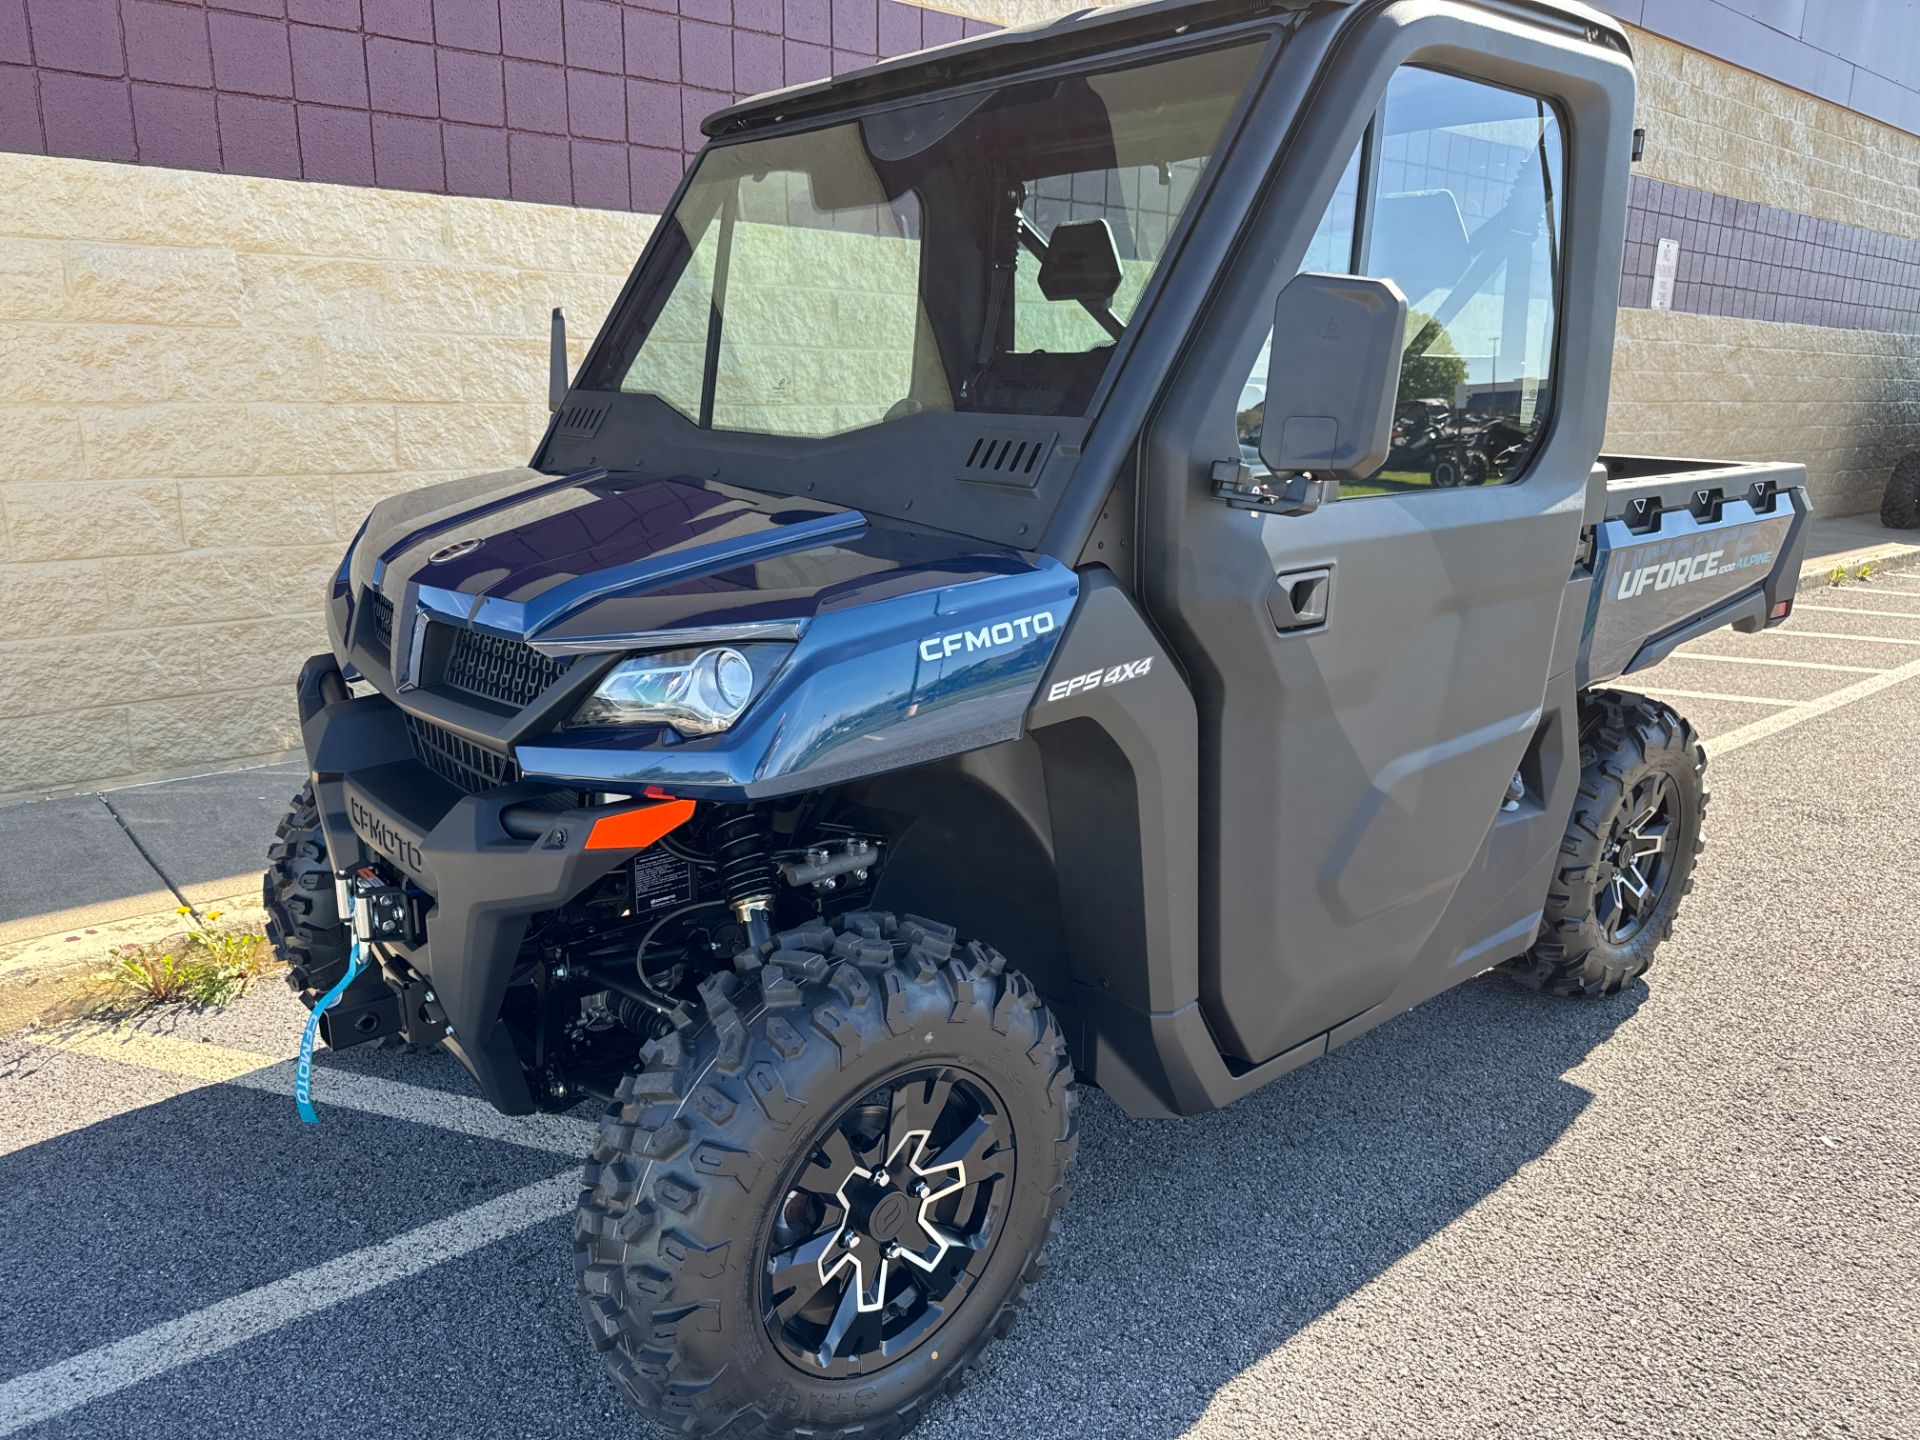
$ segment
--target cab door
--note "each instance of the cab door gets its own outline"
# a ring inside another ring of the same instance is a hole
[[[1542,722],[1604,407],[1624,208],[1625,154],[1614,150],[1632,106],[1617,58],[1595,60],[1596,84],[1583,84],[1557,38],[1534,39],[1495,19],[1483,44],[1461,17],[1440,31],[1454,43],[1419,45],[1419,25],[1398,27],[1376,48],[1354,40],[1346,84],[1326,83],[1300,130],[1322,143],[1292,145],[1276,180],[1149,437],[1144,511],[1149,607],[1185,666],[1202,716],[1202,1007],[1223,1050],[1251,1064],[1358,1029],[1447,983],[1527,947],[1544,898],[1543,864],[1559,834],[1539,795],[1509,794]],[[1273,291],[1297,268],[1343,270],[1395,279],[1410,304],[1393,454],[1379,472],[1306,515],[1260,514],[1222,504],[1208,482],[1226,461],[1257,467]],[[1531,823],[1526,866],[1493,841],[1501,821]],[[1331,114],[1341,95],[1355,96],[1355,115]],[[1288,211],[1321,217],[1309,236]],[[1569,197],[1570,172],[1594,182]]]

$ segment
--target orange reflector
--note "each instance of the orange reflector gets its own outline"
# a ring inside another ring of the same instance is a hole
[[[606,816],[596,821],[585,843],[585,849],[641,849],[651,845],[691,818],[695,809],[695,801],[681,799],[637,808]]]

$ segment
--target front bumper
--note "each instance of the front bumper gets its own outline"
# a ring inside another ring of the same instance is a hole
[[[487,1099],[506,1114],[529,1113],[537,1101],[503,1009],[531,916],[561,908],[630,857],[631,850],[585,848],[598,811],[579,804],[577,793],[526,780],[481,794],[468,794],[441,779],[416,759],[401,709],[384,696],[351,697],[332,655],[309,659],[297,683],[304,746],[331,858],[336,870],[373,862],[405,878],[426,895],[424,942],[375,941],[389,998],[376,986],[343,997],[340,1015],[367,1016],[358,1030],[329,1015],[329,1044],[396,1032],[417,1043],[438,1043],[467,1066]]]

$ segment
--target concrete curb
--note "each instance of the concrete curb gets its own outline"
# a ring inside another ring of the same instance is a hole
[[[184,934],[187,918],[170,908],[0,946],[0,1036],[26,1027],[46,1013],[79,997],[92,986],[92,977],[107,967],[117,946],[150,945]],[[257,892],[248,892],[198,905],[199,912],[219,911],[223,923],[236,922],[255,932],[263,932],[266,919]]]
[[[1920,543],[1890,541],[1809,559],[1802,567],[1801,584],[1825,584],[1832,570],[1838,566],[1853,571],[1863,564],[1870,564],[1876,573],[1896,572],[1920,566]]]

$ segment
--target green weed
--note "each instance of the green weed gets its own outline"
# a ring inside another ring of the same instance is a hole
[[[103,991],[101,1009],[112,1012],[175,1004],[204,1008],[226,1005],[242,996],[267,965],[263,936],[234,927],[215,928],[222,913],[210,910],[203,919],[182,905],[177,912],[192,919],[189,930],[164,942],[146,945],[131,944],[120,947],[108,969],[93,976]]]

